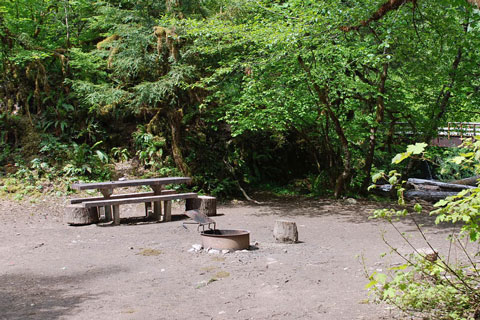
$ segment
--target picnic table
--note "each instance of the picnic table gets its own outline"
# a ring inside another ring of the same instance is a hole
[[[75,183],[70,187],[75,190],[88,190],[97,189],[102,195],[102,197],[98,197],[71,199],[70,202],[72,210],[77,212],[83,210],[84,212],[88,211],[90,215],[98,214],[98,208],[103,207],[105,211],[105,221],[112,221],[112,211],[113,213],[113,224],[116,225],[120,224],[120,205],[124,204],[139,203],[145,203],[146,216],[153,220],[160,221],[162,216],[162,201],[163,203],[163,221],[171,221],[171,201],[177,199],[186,199],[197,198],[197,193],[177,193],[173,190],[166,190],[165,185],[188,183],[192,179],[188,177],[165,177],[163,178],[143,179],[114,181],[94,183]],[[135,186],[148,186],[153,190],[150,192],[145,192],[125,194],[114,194],[114,190],[120,188]],[[153,212],[151,209],[153,202]]]

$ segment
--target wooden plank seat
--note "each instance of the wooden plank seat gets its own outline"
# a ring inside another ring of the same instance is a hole
[[[158,202],[163,201],[165,206],[164,215],[164,221],[171,221],[171,208],[166,207],[171,205],[170,200],[177,200],[193,198],[197,198],[197,193],[179,193],[177,194],[170,194],[154,195],[130,197],[116,198],[118,199],[113,198],[89,201],[85,201],[81,202],[82,207],[87,208],[99,207],[106,206],[113,206],[113,224],[116,225],[120,224],[120,215],[119,206],[123,204],[145,203]],[[158,220],[161,218],[155,216],[154,219]]]
[[[140,197],[153,196],[155,192],[143,192],[139,193],[119,194],[115,194],[111,195],[109,199],[118,199],[131,198]],[[82,203],[88,201],[92,201],[105,200],[105,197],[101,196],[101,197],[78,198],[75,198],[70,200],[70,204],[77,204]],[[178,193],[174,190],[162,190],[160,195],[168,195],[175,194]]]
[[[180,199],[197,198],[198,197],[197,193],[178,193],[180,194],[164,195],[160,195],[146,196],[126,198],[116,199],[106,199],[82,202],[83,207],[88,208],[93,207],[113,205],[129,204],[136,203],[148,202],[163,201],[175,200]]]

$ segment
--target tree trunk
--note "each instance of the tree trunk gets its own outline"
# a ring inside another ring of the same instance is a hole
[[[168,115],[168,120],[171,132],[172,138],[171,136],[172,151],[173,157],[177,168],[181,171],[184,176],[190,176],[191,174],[190,169],[186,163],[183,156],[181,146],[181,141],[182,137],[181,132],[181,126],[182,114],[181,110],[176,110]]]
[[[385,109],[384,97],[385,91],[385,85],[387,77],[388,71],[388,63],[383,63],[383,70],[380,75],[380,79],[378,87],[377,105],[376,114],[376,120],[374,125],[370,129],[370,133],[369,146],[365,161],[365,168],[366,176],[362,184],[361,189],[362,193],[367,193],[367,189],[371,182],[371,170],[373,162],[375,152],[376,142],[376,135],[379,125],[383,122]]]
[[[351,155],[348,142],[345,135],[342,127],[339,120],[335,114],[332,110],[328,104],[327,111],[330,117],[334,124],[335,130],[340,139],[344,153],[343,166],[343,171],[337,178],[334,193],[334,197],[338,199],[342,195],[345,190],[345,185],[350,180],[352,172],[351,163]]]
[[[397,119],[394,117],[393,113],[387,111],[389,114],[390,121],[386,139],[387,150],[389,154],[390,153],[392,152],[392,144],[394,143],[395,127]]]
[[[344,154],[343,165],[343,172],[337,177],[334,194],[334,198],[339,198],[345,189],[345,184],[350,180],[352,172],[351,163],[351,155],[348,141],[345,135],[344,131],[338,118],[331,108],[331,103],[329,100],[327,87],[320,87],[314,80],[310,70],[303,60],[302,56],[298,56],[297,59],[300,65],[307,75],[317,96],[318,100],[322,105],[328,116],[333,122],[335,131],[337,134],[340,140]],[[338,99],[336,103],[339,103]]]
[[[332,188],[335,186],[335,182],[337,174],[333,172],[336,166],[337,167],[338,158],[339,158],[332,146],[329,135],[329,117],[325,117],[325,125],[320,127],[323,131],[324,142],[324,146],[323,155],[327,158],[327,162],[328,174],[329,182]]]

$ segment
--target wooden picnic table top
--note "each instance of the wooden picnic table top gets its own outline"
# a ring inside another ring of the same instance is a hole
[[[87,208],[94,207],[109,205],[115,205],[128,204],[141,202],[145,202],[166,201],[180,199],[197,198],[197,193],[183,193],[181,194],[164,195],[160,195],[146,196],[133,198],[113,199],[108,199],[89,201],[83,202],[82,205]]]
[[[103,182],[95,183],[76,183],[72,184],[71,188],[76,190],[99,189],[111,189],[123,187],[138,186],[147,185],[152,186],[159,185],[174,184],[178,184],[185,183],[191,181],[191,177],[162,177],[164,178],[141,179],[132,180],[114,181]]]

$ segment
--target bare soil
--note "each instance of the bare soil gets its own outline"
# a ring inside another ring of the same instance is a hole
[[[385,229],[387,241],[405,252],[411,251],[390,226],[378,221],[369,220],[368,215],[380,205],[362,201],[352,204],[346,201],[291,199],[267,199],[260,206],[238,201],[219,206],[215,219],[220,229],[248,229],[251,233],[250,239],[256,250],[219,254],[211,254],[204,252],[189,252],[193,244],[202,243],[195,226],[183,227],[183,203],[176,204],[173,209],[174,221],[165,223],[148,223],[124,224],[120,226],[94,225],[75,227],[65,224],[62,220],[66,199],[44,198],[34,201],[17,202],[5,199],[0,200],[0,319],[392,319],[396,314],[388,306],[370,303],[365,286],[368,282],[364,275],[363,257],[367,272],[384,271],[388,263],[395,263],[397,258],[380,258],[381,254],[389,250],[381,237],[381,230]],[[297,222],[300,244],[276,244],[271,233],[276,219],[286,219]],[[427,217],[422,222],[427,236],[438,246],[447,246],[445,239],[451,229],[434,225],[433,220]],[[419,247],[425,247],[411,221],[402,221],[397,224]],[[121,206],[122,216],[142,216],[142,206]]]

